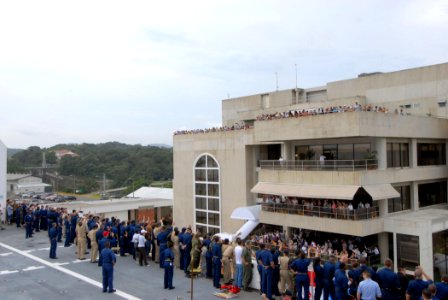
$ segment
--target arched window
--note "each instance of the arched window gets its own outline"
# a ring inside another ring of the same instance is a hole
[[[198,158],[194,167],[194,195],[195,209],[194,211],[195,229],[201,231],[202,234],[209,233],[215,234],[221,231],[220,195],[220,170],[217,162],[210,154],[204,154]]]

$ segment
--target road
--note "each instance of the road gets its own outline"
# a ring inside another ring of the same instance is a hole
[[[4,300],[41,299],[49,300],[56,299],[131,299],[145,299],[158,300],[191,299],[190,288],[191,280],[185,277],[182,271],[175,269],[174,282],[175,290],[163,290],[163,270],[152,261],[149,267],[141,267],[130,257],[117,257],[114,279],[114,283],[117,293],[113,294],[103,294],[101,286],[101,268],[87,260],[81,261],[76,259],[75,246],[64,248],[62,243],[58,244],[57,254],[58,260],[49,260],[49,243],[46,231],[35,233],[33,238],[25,239],[25,230],[11,225],[0,231],[0,298]],[[194,299],[219,299],[211,294],[216,291],[209,279],[201,278],[194,280]],[[242,292],[238,299],[260,299],[258,292]]]

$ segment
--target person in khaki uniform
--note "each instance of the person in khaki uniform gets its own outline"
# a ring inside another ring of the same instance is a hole
[[[95,224],[91,230],[89,231],[88,236],[91,242],[90,257],[91,263],[95,263],[97,262],[98,250],[98,244],[96,238],[96,234],[98,230],[98,224]]]
[[[76,232],[77,248],[77,252],[78,258],[79,260],[83,260],[85,259],[86,245],[87,225],[87,220],[84,216],[83,219],[78,222],[75,232]]]
[[[279,290],[281,294],[285,293],[286,289],[286,285],[287,289],[292,290],[292,283],[291,285],[292,280],[291,275],[289,269],[289,264],[290,260],[289,256],[289,252],[287,249],[283,251],[283,255],[279,258],[280,272],[280,277]]]
[[[225,238],[223,246],[223,256],[222,260],[223,268],[223,280],[224,284],[230,284],[232,277],[231,267],[233,256],[234,251],[234,247],[233,246],[229,244],[229,240]]]
[[[243,262],[243,290],[246,291],[250,291],[249,286],[251,282],[252,278],[252,258],[251,243],[250,241],[246,241],[242,256]]]
[[[155,246],[155,263],[159,263],[160,253],[159,245],[158,245],[156,241]],[[153,231],[154,235],[154,240],[158,240],[157,239],[158,234],[161,232],[161,227],[158,223]]]

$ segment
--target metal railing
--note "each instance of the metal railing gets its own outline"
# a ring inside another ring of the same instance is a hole
[[[375,206],[367,208],[359,208],[352,210],[345,208],[334,208],[317,206],[307,205],[294,205],[271,203],[262,203],[262,209],[263,211],[306,216],[314,217],[327,218],[356,221],[361,220],[371,219],[379,217],[379,207]]]
[[[378,165],[378,160],[374,159],[370,160],[326,160],[322,161],[318,160],[260,160],[259,165],[261,169],[276,170],[318,171],[344,171],[367,170],[377,169]]]

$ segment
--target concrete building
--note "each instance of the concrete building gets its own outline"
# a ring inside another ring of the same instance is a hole
[[[261,204],[260,222],[281,226],[285,229],[299,228],[337,234],[374,238],[379,247],[382,259],[393,257],[395,268],[401,264],[411,270],[417,265],[422,265],[429,274],[437,276],[447,271],[448,220],[447,189],[448,88],[448,63],[388,73],[362,74],[356,78],[328,83],[323,87],[277,91],[226,100],[222,101],[222,128],[198,131],[183,131],[174,134],[174,217],[177,224],[193,224],[196,229],[212,232],[236,232],[245,222],[229,218],[235,208]],[[337,202],[354,210],[331,208],[328,203]],[[312,206],[303,206],[302,203],[314,202]],[[282,199],[277,204],[271,199]]]
[[[7,148],[0,139],[0,203],[3,214],[1,218],[0,222],[5,220],[6,216],[6,210],[5,212],[7,198],[6,185],[7,159]]]
[[[51,192],[52,186],[48,184],[42,182],[42,178],[34,176],[30,174],[7,174],[7,193],[10,195],[15,195],[27,193],[38,193]]]

